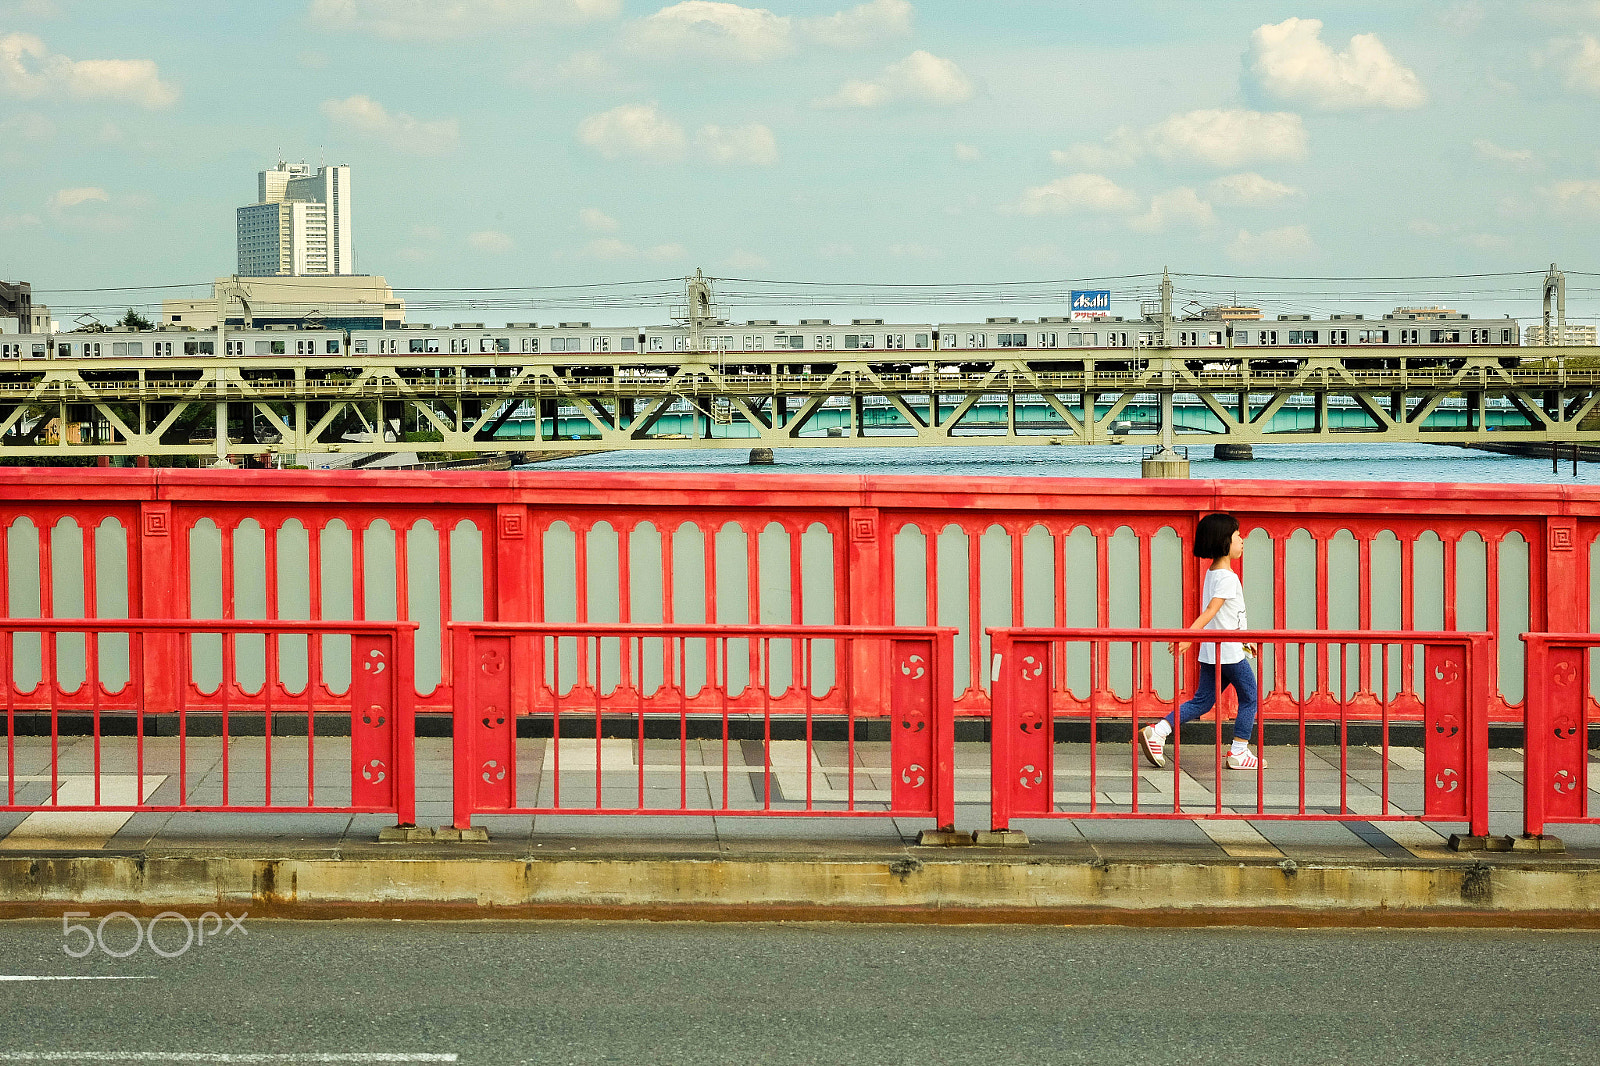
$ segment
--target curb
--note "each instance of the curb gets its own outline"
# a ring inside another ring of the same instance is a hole
[[[623,857],[544,858],[497,857],[269,858],[212,854],[176,855],[10,856],[0,860],[0,918],[58,917],[64,908],[158,912],[171,909],[228,909],[281,918],[627,918],[647,920],[837,920],[870,922],[1352,926],[1478,925],[1600,928],[1600,863],[1549,862],[1351,863],[1128,861],[1061,861],[1004,857],[982,860]]]

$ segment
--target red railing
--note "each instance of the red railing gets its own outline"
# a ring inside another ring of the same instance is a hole
[[[496,624],[454,625],[457,686],[454,716],[455,826],[467,829],[474,814],[640,814],[931,818],[943,829],[954,823],[953,714],[947,672],[951,633],[937,628],[755,626]]]
[[[1529,633],[1522,636],[1527,645],[1528,698],[1524,731],[1524,832],[1530,836],[1543,836],[1547,823],[1577,823],[1600,824],[1600,816],[1591,813],[1589,773],[1590,728],[1586,712],[1592,650],[1600,646],[1600,635],[1584,633]]]
[[[1484,634],[1349,631],[1250,631],[1245,639],[1258,644],[1265,673],[1277,673],[1275,694],[1282,697],[1276,726],[1258,714],[1251,741],[1262,763],[1253,770],[1226,770],[1223,719],[1231,710],[1228,691],[1210,714],[1211,743],[1188,745],[1193,773],[1185,771],[1182,730],[1175,731],[1167,768],[1142,766],[1136,731],[1175,710],[1193,691],[1193,663],[1166,651],[1168,642],[1197,640],[1192,629],[996,629],[990,631],[998,689],[992,727],[991,775],[993,828],[1005,831],[1013,818],[1239,818],[1260,819],[1468,821],[1474,836],[1488,833],[1487,659],[1490,638]],[[1420,726],[1421,760],[1397,770],[1391,729],[1397,725]],[[1079,722],[1087,729],[1070,752],[1058,749],[1057,724]],[[1156,674],[1165,676],[1166,699],[1154,696]],[[1307,740],[1313,726],[1327,735],[1321,744]],[[1352,749],[1351,728],[1369,738]],[[1073,783],[1062,796],[1056,786],[1062,777]],[[1132,691],[1140,679],[1137,699],[1117,695]],[[1392,802],[1404,790],[1406,806]]]
[[[408,619],[417,622],[415,674],[419,710],[446,714],[453,705],[448,623],[942,625],[958,630],[949,672],[958,715],[988,714],[987,629],[999,626],[1153,627],[1184,624],[1198,612],[1199,570],[1186,555],[1196,520],[1208,511],[1227,511],[1240,518],[1248,545],[1240,567],[1253,626],[1327,630],[1481,631],[1491,635],[1489,712],[1495,722],[1521,722],[1523,631],[1588,632],[1590,556],[1600,525],[1600,488],[1564,486],[989,478],[563,473],[55,470],[0,469],[0,598],[9,616],[344,620]],[[1268,700],[1267,715],[1284,714],[1282,700]]]
[[[415,821],[414,720],[411,623],[226,622],[187,620],[31,620],[0,619],[0,677],[5,678],[6,782],[2,811],[153,811],[393,813],[401,825]],[[35,673],[19,680],[21,666]]]

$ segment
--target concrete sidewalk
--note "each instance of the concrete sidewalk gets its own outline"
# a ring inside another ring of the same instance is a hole
[[[1556,826],[1569,847],[1564,854],[1455,853],[1445,842],[1462,825],[1369,821],[1035,819],[1014,822],[1033,842],[1029,848],[921,847],[916,834],[933,823],[887,818],[692,816],[480,816],[488,842],[376,842],[391,816],[166,813],[0,813],[0,916],[57,915],[64,909],[222,909],[301,916],[615,916],[722,918],[856,918],[865,920],[1600,925],[1600,827]],[[1342,774],[1335,754],[1308,752],[1308,806],[1337,805],[1341,789],[1353,809],[1378,813],[1382,753],[1353,749]],[[449,741],[425,738],[418,740],[419,825],[450,824]],[[988,827],[986,745],[958,745],[958,828]],[[147,742],[144,781],[129,773],[102,779],[102,794],[172,803],[176,787],[160,743]],[[1492,755],[1492,833],[1520,833],[1520,753],[1507,749]],[[219,802],[221,741],[189,739],[188,801]],[[1056,801],[1060,808],[1087,802],[1089,748],[1063,743],[1057,749]],[[1094,784],[1100,804],[1125,803],[1133,772],[1124,745],[1102,745]],[[349,776],[347,738],[317,739],[318,798],[335,803]],[[1420,801],[1420,751],[1393,747],[1389,763],[1391,814]],[[74,740],[57,751],[57,797],[65,804],[82,791],[92,752]],[[1268,804],[1295,802],[1296,752],[1266,750]],[[50,795],[48,751],[19,747],[18,799]],[[536,740],[519,753],[519,770],[548,803],[550,745]],[[256,738],[236,738],[230,745],[234,802],[246,802]],[[1183,810],[1213,809],[1214,776],[1183,772]],[[862,742],[857,796],[869,804],[887,757]],[[563,776],[592,780],[597,766],[592,739],[564,753]],[[1179,780],[1170,771],[1139,770],[1141,796],[1158,803]],[[1223,803],[1255,803],[1254,775],[1225,776]],[[601,750],[598,765],[620,789],[638,773]],[[695,767],[706,796],[724,770],[721,764]],[[125,770],[109,737],[101,742],[103,765]],[[674,742],[671,793],[682,786]],[[740,765],[736,778],[751,790],[750,767]],[[814,788],[831,787],[821,765]]]

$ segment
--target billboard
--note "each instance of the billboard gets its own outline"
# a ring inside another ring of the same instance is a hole
[[[1110,314],[1111,304],[1111,292],[1107,290],[1071,290],[1070,295],[1070,305],[1073,319],[1092,317]]]

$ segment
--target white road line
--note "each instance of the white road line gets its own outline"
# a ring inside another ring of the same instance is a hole
[[[184,1062],[207,1063],[384,1063],[457,1062],[458,1056],[454,1053],[226,1053],[191,1052],[0,1052],[0,1062]]]
[[[0,982],[53,981],[131,980],[155,979],[153,975],[121,976],[116,975],[78,976],[32,975],[0,975]]]

